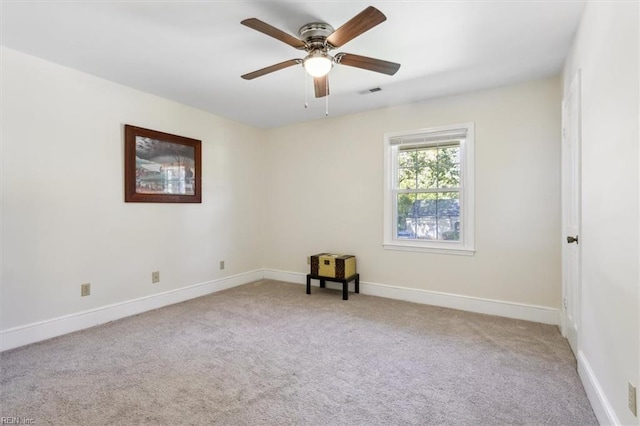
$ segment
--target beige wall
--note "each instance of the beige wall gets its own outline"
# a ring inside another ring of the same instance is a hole
[[[4,257],[2,276],[2,330],[115,304],[262,268],[299,273],[307,272],[306,257],[319,251],[356,253],[363,281],[552,308],[560,307],[560,170],[560,80],[555,78],[352,115],[268,130],[255,129],[23,54],[3,48],[2,75],[2,175],[2,246]],[[391,251],[382,249],[383,133],[454,124],[475,122],[476,180],[476,253],[473,257]],[[203,140],[203,204],[195,205],[123,203],[122,125],[131,124]],[[80,283],[92,282],[92,297],[79,298]],[[150,272],[160,270],[161,284],[150,284]],[[226,260],[226,271],[218,271],[219,260]]]
[[[602,423],[617,422],[625,425],[640,424],[627,407],[627,382],[640,386],[640,294],[639,255],[640,251],[638,198],[639,188],[639,52],[638,2],[589,2],[587,6],[570,55],[564,68],[564,89],[566,93],[577,70],[581,70],[582,87],[582,227],[580,238],[582,253],[582,289],[578,360],[587,383],[600,389],[600,396],[595,390],[590,396]]]
[[[262,267],[262,223],[258,213],[263,207],[263,159],[265,147],[258,130],[85,74],[7,49],[2,48],[2,292],[1,330],[16,327],[201,283]],[[125,123],[203,140],[203,204],[165,204],[123,203],[123,127]],[[80,283],[92,283],[92,296],[80,298]],[[161,272],[161,283],[152,285],[150,273],[157,270]],[[219,271],[218,260],[226,260],[226,270]]]
[[[560,233],[560,93],[559,78],[543,80],[342,117],[331,118],[267,131],[266,174],[268,212],[265,264],[268,268],[299,273],[307,271],[306,256],[325,251],[356,254],[362,281],[557,308],[561,300]],[[383,133],[455,124],[475,122],[476,180],[476,254],[472,257],[392,251],[382,248],[383,218]]]

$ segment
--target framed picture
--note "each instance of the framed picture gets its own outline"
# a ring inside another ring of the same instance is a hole
[[[125,202],[182,203],[201,203],[201,141],[194,139],[128,125],[125,125]]]

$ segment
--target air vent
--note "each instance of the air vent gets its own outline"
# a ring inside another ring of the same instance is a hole
[[[361,95],[366,95],[372,93],[378,92],[382,90],[380,87],[374,87],[376,88],[372,88],[357,92]]]

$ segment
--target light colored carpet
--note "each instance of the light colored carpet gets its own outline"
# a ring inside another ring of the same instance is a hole
[[[567,344],[555,327],[350,293],[349,301],[342,301],[340,291],[315,288],[306,296],[304,286],[264,280],[0,354],[1,415],[33,418],[36,424],[79,425],[133,424],[310,425],[519,425],[586,425],[597,423],[575,369],[575,361]]]

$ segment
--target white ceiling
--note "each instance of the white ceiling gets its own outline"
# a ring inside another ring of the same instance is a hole
[[[560,71],[584,7],[585,1],[384,1],[380,2],[338,1],[325,2],[313,1],[280,2],[264,1],[51,1],[1,0],[1,42],[4,46],[254,126],[271,127],[324,118],[326,100],[313,98],[312,79],[308,79],[309,108],[305,109],[305,74],[301,66],[295,66],[249,81],[241,79],[240,75],[283,61],[304,56],[303,52],[240,24],[242,19],[254,17],[296,36],[298,28],[309,22],[326,22],[337,28],[370,4],[388,16],[386,21],[333,52],[346,52],[402,63],[395,77],[346,66],[335,66],[330,74],[329,114],[333,116],[417,101],[460,92],[504,85],[554,75]],[[364,95],[357,93],[373,87],[383,88],[380,92]]]

